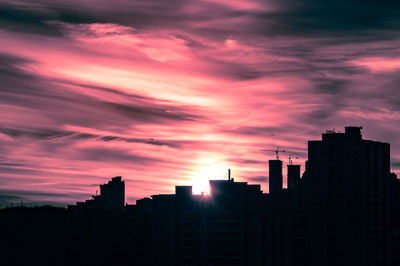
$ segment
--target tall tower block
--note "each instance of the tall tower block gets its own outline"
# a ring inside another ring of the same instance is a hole
[[[288,189],[290,190],[295,188],[300,182],[300,165],[287,165],[287,174],[288,180],[287,178],[288,185]]]
[[[345,132],[328,131],[322,135],[322,140],[308,141],[308,163],[304,181],[306,204],[312,217],[308,222],[311,237],[308,248],[313,251],[310,255],[310,259],[313,263],[307,265],[340,265],[344,266],[363,265],[374,265],[387,266],[394,265],[389,261],[390,239],[388,235],[390,224],[390,147],[389,143],[362,139],[361,127],[345,127]]]
[[[269,160],[269,193],[278,193],[282,192],[282,178],[283,180],[282,173],[282,161],[280,160]]]

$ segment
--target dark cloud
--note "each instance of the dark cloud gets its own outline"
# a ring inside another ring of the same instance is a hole
[[[10,166],[13,167],[19,167],[30,166],[26,164],[16,163],[6,163],[0,162],[0,166],[3,167],[3,166],[10,167]]]
[[[238,158],[234,158],[229,161],[240,164],[266,164],[266,161],[257,160],[247,159]]]
[[[68,23],[115,23],[132,26],[136,28],[153,27],[172,27],[187,20],[198,20],[194,15],[189,16],[183,12],[184,2],[180,0],[168,1],[157,0],[147,1],[139,1],[117,0],[112,3],[105,1],[90,2],[86,3],[81,1],[71,1],[54,3],[53,1],[41,0],[34,3],[24,2],[8,2],[0,4],[0,26],[12,31],[54,36],[62,36],[64,32],[48,21],[60,21]]]
[[[213,58],[208,58],[208,61],[214,64],[215,68],[212,73],[220,77],[225,77],[232,80],[236,81],[257,79],[269,75],[274,75],[277,71],[273,71],[262,69],[260,66],[243,63],[238,63],[230,61],[231,62],[221,60],[217,60]]]
[[[380,87],[368,93],[368,97],[377,99],[382,98],[388,103],[392,110],[400,111],[400,71],[390,71],[392,72],[379,75],[375,75],[375,78],[383,80],[382,85],[378,86]],[[383,91],[386,93],[381,93]]]
[[[327,120],[328,123],[328,119],[333,117],[337,112],[337,110],[333,110],[333,108],[337,109],[339,108],[333,107],[332,109],[324,108],[326,107],[322,107],[312,111],[311,112],[307,112],[306,116],[310,122],[314,122],[317,120]]]
[[[252,182],[256,182],[260,183],[267,182],[267,176],[254,176],[246,178],[248,180]]]
[[[12,31],[54,36],[62,36],[63,34],[57,27],[47,22],[51,20],[59,20],[71,23],[87,23],[100,22],[101,18],[95,16],[89,12],[79,9],[77,5],[74,9],[67,9],[60,6],[58,7],[54,5],[40,5],[32,3],[29,5],[27,2],[24,6],[12,5],[8,5],[4,3],[0,5],[0,27]]]
[[[400,18],[398,12],[400,5],[399,1],[387,0],[381,1],[365,0],[330,0],[326,1],[310,0],[286,0],[279,3],[280,8],[276,11],[268,11],[258,16],[267,25],[272,25],[269,27],[264,27],[266,33],[298,35],[313,37],[317,35],[324,36],[335,34],[342,35],[354,35],[355,30],[359,32],[378,29],[397,30],[399,27]],[[263,30],[260,22],[259,24],[259,30]]]
[[[151,138],[147,139],[135,138],[120,137],[114,136],[104,136],[99,139],[106,142],[113,141],[121,141],[131,143],[141,143],[159,146],[167,146],[173,148],[180,148],[184,145],[194,144],[194,142],[190,141],[170,140],[158,140]]]
[[[20,32],[33,32],[34,34],[57,35],[62,35],[55,27],[50,26],[46,24],[45,20],[52,16],[51,14],[47,14],[43,12],[31,10],[24,10],[20,8],[16,8],[8,6],[0,6],[0,24],[2,28],[6,28],[9,30]]]
[[[28,108],[54,121],[55,125],[66,124],[103,128],[111,125],[123,128],[130,124],[141,123],[154,123],[187,122],[203,119],[201,115],[193,113],[188,106],[184,107],[174,105],[170,101],[167,105],[156,99],[133,95],[129,95],[123,103],[100,100],[94,97],[71,90],[64,86],[60,86],[58,81],[56,84],[51,81],[43,79],[28,72],[23,68],[26,64],[31,62],[22,58],[0,54],[0,69],[5,70],[0,73],[2,83],[0,86],[0,103]],[[30,132],[26,134],[46,134],[42,137],[51,137],[60,133],[58,132]],[[108,90],[109,93],[121,96],[121,93],[116,93],[116,90],[93,86],[92,89]],[[10,135],[22,133],[10,130],[6,134]],[[76,137],[89,137],[84,135]],[[57,90],[53,89],[57,85]]]
[[[76,177],[83,178],[87,180],[98,179],[98,176],[91,175],[86,173],[82,173],[76,174],[76,169],[68,169],[68,167],[61,168],[56,166],[51,166],[41,165],[39,162],[34,165],[30,166],[19,166],[18,164],[0,165],[0,186],[7,186],[13,184],[23,184],[38,185],[45,184],[49,182],[49,176],[53,179],[58,179]],[[62,182],[63,185],[68,187],[75,186],[70,184]],[[79,187],[85,186],[84,184],[80,184]]]
[[[25,168],[15,167],[7,167],[1,166],[0,168],[0,172],[3,176],[9,174],[29,175],[32,176],[39,176],[45,174],[49,174],[48,172],[44,171],[37,170]]]
[[[28,63],[32,63],[32,61],[28,59],[11,55],[2,53],[0,53],[0,68],[2,71],[3,76],[10,75],[20,78],[25,78],[30,76],[26,75],[25,72],[20,69],[21,66],[23,66]]]
[[[169,109],[167,108],[162,108],[155,106],[149,106],[151,107],[143,106],[139,106],[107,102],[103,102],[102,104],[112,111],[119,113],[129,118],[136,119],[140,121],[152,121],[160,119],[158,118],[166,119],[182,121],[194,121],[200,117],[200,116],[188,113],[184,111],[179,110],[180,108],[173,107]]]
[[[12,204],[19,203],[22,199],[21,197],[13,195],[2,194],[0,190],[0,208],[11,206]]]
[[[69,131],[65,131],[49,129],[42,129],[24,130],[12,128],[2,127],[0,127],[0,133],[2,133],[11,137],[27,137],[39,139],[47,139],[60,138],[73,135],[74,133],[75,132]]]
[[[65,85],[71,85],[75,86],[79,88],[84,88],[91,89],[95,91],[98,91],[107,92],[114,95],[119,95],[124,97],[130,99],[143,102],[146,101],[150,101],[154,100],[154,99],[140,95],[128,93],[112,88],[108,87],[92,85],[93,84],[88,84],[71,81],[69,80],[53,79],[54,82],[59,83]],[[166,102],[168,101],[163,101]]]
[[[195,144],[191,141],[167,140],[158,140],[151,138],[147,139],[141,138],[129,138],[127,137],[103,135],[86,133],[81,133],[73,131],[68,131],[49,129],[42,128],[28,129],[18,129],[14,128],[0,127],[0,133],[7,135],[14,138],[19,138],[23,137],[32,138],[38,140],[48,140],[62,138],[66,142],[71,140],[75,141],[82,140],[89,140],[93,139],[95,140],[107,142],[116,141],[121,141],[131,143],[141,143],[159,146],[167,146],[173,148],[179,148],[184,145]]]
[[[328,94],[343,94],[347,87],[349,83],[349,81],[348,80],[338,79],[325,79],[319,78],[321,79],[314,80],[315,90],[315,92],[319,93]]]
[[[101,140],[106,142],[120,139],[119,137],[113,136],[105,136],[100,138]]]
[[[200,1],[196,3],[197,12],[188,12],[188,3],[182,0],[166,1],[159,0],[145,1],[137,1],[119,0],[112,3],[105,1],[92,2],[72,1],[55,4],[51,1],[42,0],[34,3],[4,3],[0,5],[0,25],[11,30],[27,32],[36,34],[59,35],[63,34],[55,26],[45,22],[55,20],[71,23],[116,23],[137,28],[182,28],[222,39],[232,34],[232,26],[236,27],[233,32],[245,35],[251,34],[274,35],[319,36],[337,34],[354,35],[354,31],[362,32],[379,29],[396,30],[400,27],[400,19],[398,13],[400,6],[399,1],[385,0],[379,2],[370,0],[328,0],[323,2],[316,0],[285,0],[277,2],[264,1],[259,3],[265,6],[265,11],[255,10],[238,10],[224,4]],[[217,23],[221,18],[232,20],[240,18],[245,22],[228,25]],[[213,22],[200,27],[192,27],[198,22]]]
[[[236,134],[260,136],[274,136],[272,135],[288,132],[288,130],[284,128],[280,127],[266,127],[248,126],[244,126],[236,129],[227,130],[226,132],[228,132]]]
[[[78,140],[82,140],[98,138],[99,136],[100,135],[85,133],[79,133],[72,136],[72,139]]]
[[[84,198],[88,196],[87,193],[76,192],[60,193],[53,193],[44,191],[36,190],[27,190],[9,189],[5,189],[1,188],[0,191],[0,208],[8,207],[9,206],[18,204],[22,204],[26,205],[35,206],[47,204],[58,206],[65,206],[65,204],[59,202],[57,199],[75,197]]]
[[[71,196],[71,193],[53,193],[44,191],[32,190],[26,190],[6,189],[0,189],[0,194],[3,195],[13,195],[10,197],[29,197],[33,196],[38,197],[67,197]]]
[[[113,163],[117,162],[134,164],[139,165],[153,165],[157,163],[161,163],[166,161],[159,158],[154,158],[146,156],[137,155],[129,153],[125,150],[121,150],[105,148],[80,148],[74,155],[79,157],[77,159],[88,161]]]
[[[393,163],[392,161],[392,166],[396,168],[400,168],[400,161],[394,161]]]
[[[20,93],[23,94],[27,93],[33,88],[32,84],[38,79],[22,69],[26,65],[33,62],[31,60],[24,58],[10,55],[2,53],[0,53],[0,77],[1,81],[0,88],[0,101],[9,99],[16,101],[16,94]],[[29,93],[35,93],[35,90],[33,90]]]

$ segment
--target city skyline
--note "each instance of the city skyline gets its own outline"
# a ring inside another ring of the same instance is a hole
[[[126,198],[129,203],[146,196],[159,193],[172,193],[175,185],[194,185],[194,192],[199,193],[206,187],[209,179],[222,178],[230,167],[236,180],[253,183],[261,183],[263,191],[267,192],[268,160],[273,159],[276,147],[288,151],[280,155],[286,164],[289,154],[304,169],[308,139],[318,139],[321,132],[351,125],[364,127],[364,138],[391,143],[392,172],[400,174],[400,96],[399,17],[395,11],[400,3],[363,1],[267,0],[232,1],[216,0],[185,1],[75,0],[49,1],[0,0],[0,206],[23,203],[68,205],[94,194],[97,185],[106,182],[110,176],[123,176],[127,185]]]
[[[282,187],[282,161],[277,157],[268,162],[270,173],[269,193],[263,193],[260,185],[234,180],[229,169],[227,180],[210,180],[210,195],[194,195],[192,186],[177,185],[173,193],[153,195],[137,200],[135,204],[125,204],[125,182],[120,175],[99,186],[101,191],[87,200],[62,208],[47,206],[29,208],[24,206],[0,209],[0,247],[6,255],[1,260],[4,265],[24,265],[28,263],[44,265],[69,265],[73,264],[92,265],[185,266],[260,266],[318,266],[322,265],[333,266],[375,265],[384,266],[398,265],[400,261],[398,250],[400,242],[400,181],[390,169],[390,143],[362,138],[361,128],[352,126],[341,132],[326,131],[319,140],[308,140],[307,161],[301,178],[299,165],[287,164],[289,184],[287,190]]]
[[[249,182],[244,178],[239,178],[232,176],[232,169],[228,168],[224,176],[219,178],[206,178],[202,179],[208,184],[173,184],[172,188],[165,193],[159,192],[142,196],[138,198],[133,202],[129,202],[125,197],[125,180],[121,182],[122,176],[114,176],[111,181],[95,185],[100,187],[100,190],[96,189],[94,196],[92,191],[90,200],[87,194],[85,198],[81,198],[82,202],[77,202],[78,206],[101,207],[103,203],[98,204],[101,202],[103,188],[111,187],[115,182],[122,184],[123,188],[116,187],[117,202],[113,205],[120,205],[119,209],[126,204],[135,205],[137,200],[140,201],[159,195],[166,195],[170,194],[177,189],[177,187],[190,188],[190,194],[194,196],[199,196],[207,198],[213,196],[211,189],[213,183],[217,183],[220,181],[235,181],[241,183],[249,183],[249,185],[259,186],[260,192],[265,194],[274,194],[292,190],[298,186],[303,180],[306,171],[307,159],[303,162],[299,162],[297,157],[294,164],[291,152],[285,164],[282,154],[288,151],[277,148],[274,150],[265,150],[276,154],[267,163],[268,169],[268,173],[262,181]],[[12,202],[7,205],[0,206],[0,208],[5,207],[14,207],[19,206],[32,207],[44,205],[66,207],[70,208],[75,206],[69,204],[74,202],[25,202],[22,200],[19,202]],[[322,135],[322,142],[330,136],[346,136],[355,131],[361,140],[363,127],[347,126],[344,131],[327,130]],[[320,140],[308,140],[308,147],[313,142],[320,142]],[[390,172],[397,176],[390,167]],[[390,146],[390,144],[383,142],[383,144]],[[387,161],[390,165],[390,156]],[[122,200],[120,195],[122,189]],[[199,188],[200,186],[201,190],[195,190]],[[109,180],[108,176],[105,180]],[[112,196],[107,201],[111,200]]]

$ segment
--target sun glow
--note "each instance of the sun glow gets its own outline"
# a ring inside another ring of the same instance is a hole
[[[204,159],[199,162],[199,165],[196,170],[192,175],[193,194],[201,194],[210,195],[210,188],[209,181],[216,179],[223,179],[227,175],[228,167],[219,159],[213,158],[215,159]]]

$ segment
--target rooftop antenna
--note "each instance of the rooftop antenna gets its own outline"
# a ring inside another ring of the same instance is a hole
[[[228,169],[228,179],[230,182],[231,178],[231,169]]]
[[[289,165],[292,165],[293,164],[292,155],[290,151],[289,156]],[[298,156],[295,156],[296,161],[298,158]]]

